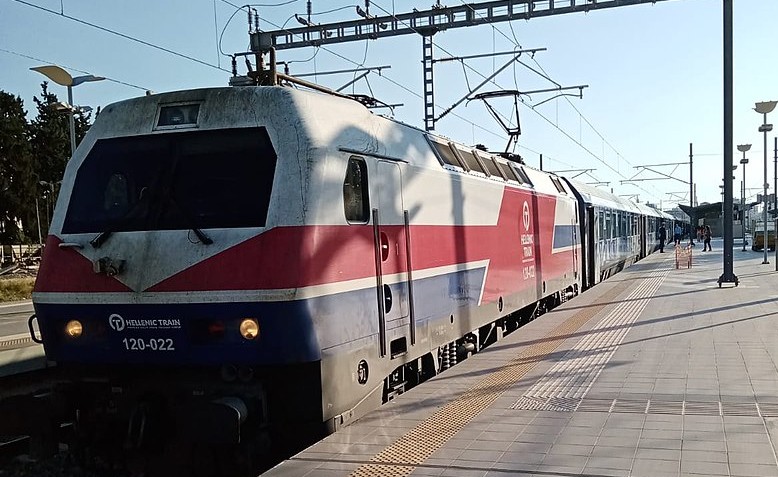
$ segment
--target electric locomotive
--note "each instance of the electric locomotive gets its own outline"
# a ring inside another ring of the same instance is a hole
[[[301,432],[313,439],[352,421],[411,386],[434,375],[597,281],[585,278],[591,258],[584,256],[587,228],[581,225],[588,207],[575,185],[552,174],[532,169],[517,159],[463,145],[372,113],[356,101],[332,95],[274,86],[213,88],[157,94],[111,104],[102,111],[66,168],[33,296],[35,314],[46,353],[69,377],[63,389],[78,427],[98,440],[125,448],[161,450],[178,443],[194,451],[175,464],[183,469],[206,450],[229,450],[252,456],[289,442]]]

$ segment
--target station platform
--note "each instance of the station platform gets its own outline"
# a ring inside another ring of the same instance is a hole
[[[734,269],[740,284],[717,285],[722,272],[722,240],[713,240],[713,252],[702,252],[702,243],[693,248],[693,267],[676,269],[673,247],[652,255],[511,334],[489,347],[266,472],[267,476],[574,476],[703,476],[759,477],[778,476],[778,277],[773,253],[765,266],[762,253],[734,248]]]
[[[0,378],[26,372],[42,369],[48,366],[42,344],[33,343],[28,333],[0,337]]]

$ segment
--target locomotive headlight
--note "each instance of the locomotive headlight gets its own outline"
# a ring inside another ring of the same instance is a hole
[[[259,327],[258,323],[255,319],[247,318],[242,321],[239,328],[241,334],[245,339],[250,340],[256,339],[259,335]]]
[[[67,322],[65,327],[65,331],[68,336],[73,338],[77,338],[81,336],[83,331],[83,327],[81,322],[77,320],[71,320]]]

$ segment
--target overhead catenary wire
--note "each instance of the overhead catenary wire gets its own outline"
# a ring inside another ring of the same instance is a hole
[[[619,176],[624,177],[615,169],[603,161],[595,154],[586,148],[554,123],[533,108],[530,107],[530,109],[550,124],[561,132],[572,141],[577,144],[598,160],[618,174]],[[391,16],[413,30],[416,31],[406,22],[399,20],[395,15],[373,1],[373,5],[377,7],[386,14]],[[467,64],[462,61],[463,68],[466,68],[485,79],[488,77],[475,68]],[[438,43],[434,43],[435,46],[446,54],[453,57],[456,56]],[[493,79],[488,82],[499,88],[503,87]],[[500,112],[499,114],[511,124],[513,124],[512,117],[508,118]],[[521,64],[526,66],[526,63],[516,60]],[[509,39],[504,33],[502,35]],[[435,107],[440,107],[437,103]],[[493,24],[491,28],[495,28]],[[519,48],[521,46],[516,43]],[[557,162],[563,163],[561,160]],[[421,34],[422,33],[417,31],[417,33]],[[549,77],[548,79],[553,82]]]
[[[168,48],[157,45],[148,41],[137,38],[131,35],[120,32],[64,13],[64,7],[63,5],[60,12],[22,0],[12,0],[17,3],[49,13],[113,35],[162,51],[205,66],[229,73],[230,69],[222,68],[219,63],[215,65]],[[219,0],[239,9],[249,6],[271,7],[287,5],[295,2],[298,0],[288,0],[283,2],[262,4],[252,4],[240,7],[226,0]],[[149,90],[149,88],[144,88],[117,80],[106,78],[111,81],[140,89]],[[75,71],[83,72],[84,71],[72,68]],[[220,45],[217,45],[217,49],[220,50]]]
[[[188,60],[212,68],[227,72],[230,71],[217,64],[213,64],[168,48],[160,46],[133,36],[64,13],[64,7],[60,12],[23,0],[13,0],[17,3],[49,13],[120,37]],[[294,2],[295,0],[283,2],[263,4],[248,4],[242,7],[226,0],[219,0],[224,3],[232,6],[239,10],[250,6],[271,7],[286,5]],[[504,139],[501,135],[497,134],[492,131],[470,121],[458,114],[451,114],[455,117],[478,128],[494,136]],[[410,93],[417,97],[422,98],[419,94],[416,93],[385,75],[381,77]],[[320,12],[314,14],[319,15],[338,11],[353,7],[355,5],[349,5]],[[322,48],[326,51],[348,61],[356,65],[360,64],[335,53],[327,48]],[[145,90],[145,88],[116,80],[111,80],[118,83]],[[298,61],[307,61],[314,60],[318,51],[307,60],[295,60]],[[493,29],[510,40],[502,31],[492,26]],[[481,73],[471,67],[467,67],[483,77]],[[439,45],[436,45],[443,51],[447,52],[447,50]],[[390,13],[385,9],[378,6],[383,12]],[[521,144],[519,147],[523,149],[530,150]],[[367,47],[365,57],[362,64],[366,61],[367,53]],[[492,81],[492,83],[499,87],[496,82]],[[394,4],[392,9],[394,12]],[[554,125],[558,130],[558,126]]]
[[[63,17],[67,19],[126,39],[195,62],[199,64],[230,73],[230,70],[221,67],[204,61],[149,42],[81,19],[76,17],[59,12],[22,0],[12,0],[18,3],[52,14]],[[293,3],[297,0],[293,0],[272,4],[248,4],[243,6],[239,6],[226,0],[219,0],[234,7],[239,10],[249,6],[280,6]],[[421,96],[393,80],[386,75],[382,75],[381,77],[420,98]],[[324,47],[319,47],[326,51],[347,61],[353,64],[358,65],[359,64]],[[475,126],[497,137],[501,137],[490,130],[475,124]],[[277,28],[285,29],[264,18],[263,19]],[[459,115],[455,114],[453,115],[466,122],[472,123]],[[329,10],[328,12],[340,10],[347,7],[340,7],[340,8]],[[308,61],[313,60],[317,54],[313,55]]]
[[[473,126],[489,134],[502,140],[507,139],[503,136],[498,134],[493,131],[473,122],[458,114],[451,112],[452,116],[456,117],[464,122]],[[423,100],[423,96],[415,91],[393,79],[386,74],[382,73],[379,77],[400,88],[412,95]],[[353,65],[358,66],[359,63],[324,46],[316,46],[315,48],[323,50]],[[261,19],[276,28],[291,32],[285,28],[264,17],[260,16]],[[436,107],[440,107],[442,106],[436,103]]]
[[[590,128],[616,155],[617,159],[621,159],[629,166],[634,167],[631,162],[624,157],[604,136],[574,104],[569,97],[563,95],[566,101],[578,115]],[[626,179],[624,175],[588,148],[546,117],[538,112],[534,107],[529,106],[531,110],[537,114],[596,159],[615,173],[621,178]],[[540,71],[540,73],[523,62],[516,60],[527,68],[543,77],[549,81],[559,86],[559,84],[551,78],[534,55],[530,58],[536,64]],[[523,48],[517,37],[511,22],[508,22],[513,37],[512,39],[500,29],[494,25],[490,25],[494,32],[498,32],[510,42],[514,44],[516,48]],[[473,13],[482,17],[483,16],[464,0],[460,0],[461,3],[470,9]],[[649,195],[656,197],[648,191],[637,185],[635,185]],[[652,187],[657,193],[662,194],[656,187]],[[514,70],[514,82],[517,82]],[[516,83],[516,88],[518,91],[518,86]]]
[[[506,136],[502,135],[469,120],[463,116],[452,111],[450,114],[462,121],[490,135],[505,141]],[[400,88],[417,98],[424,100],[422,95],[402,84],[394,80],[386,74],[381,74],[380,77]],[[321,49],[349,63],[358,67],[359,63],[324,46],[319,45],[314,48]],[[269,19],[264,17],[260,17],[264,21],[275,28],[292,33],[283,25],[279,25]],[[546,159],[553,160],[566,166],[571,166],[570,164],[550,156],[546,155]],[[394,17],[394,15],[379,5],[373,0],[372,5],[377,7],[385,13]],[[456,56],[441,45],[435,45],[442,51],[450,56]],[[469,69],[483,78],[486,78],[483,74],[469,65],[464,65]],[[536,154],[540,153],[520,144],[518,147]],[[498,87],[502,86],[492,80],[491,83]],[[441,104],[435,103],[436,108],[442,108]],[[291,60],[295,62],[300,60]]]
[[[0,47],[0,51],[10,54],[29,59],[42,63],[47,64],[54,64],[54,62],[21,53],[14,51],[1,48]],[[152,90],[149,88],[129,83],[123,81],[108,77],[104,77],[106,81],[108,81],[123,85],[142,90],[147,91]],[[60,65],[70,70],[75,71],[80,73],[89,74],[89,72],[70,66],[65,65]]]
[[[176,51],[152,43],[93,23],[62,13],[22,0],[12,0],[15,2],[76,22],[123,38],[173,55],[192,61],[205,66],[230,73],[230,70],[221,67]]]

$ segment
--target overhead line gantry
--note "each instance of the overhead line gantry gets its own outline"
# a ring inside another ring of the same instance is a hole
[[[433,35],[442,31],[458,28],[571,13],[582,13],[609,8],[654,3],[668,0],[495,0],[491,1],[457,5],[452,7],[437,5],[428,10],[379,16],[368,15],[357,6],[357,12],[364,18],[325,24],[310,24],[306,26],[270,31],[258,31],[251,33],[251,51],[258,56],[258,72],[262,82],[262,56],[274,51],[382,38],[410,34],[422,35],[422,51],[425,123],[426,131],[434,130],[435,120],[433,58]],[[276,74],[266,76],[275,82]],[[270,55],[272,64],[274,55]]]

